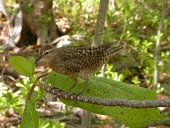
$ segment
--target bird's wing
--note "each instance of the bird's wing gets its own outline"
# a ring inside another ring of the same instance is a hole
[[[63,59],[78,58],[83,58],[81,57],[86,58],[100,56],[106,56],[103,54],[105,54],[107,50],[111,48],[112,45],[110,44],[106,44],[102,45],[93,47],[63,47],[58,49],[58,50],[60,53],[60,54],[63,58]]]

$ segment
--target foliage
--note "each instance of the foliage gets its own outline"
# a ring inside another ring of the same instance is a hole
[[[29,90],[31,86],[34,81],[35,78],[34,77],[35,64],[33,63],[35,62],[34,58],[30,58],[28,61],[26,58],[19,56],[12,56],[9,61],[10,63],[17,72],[27,77],[21,81],[18,81],[16,84],[16,86],[20,87],[22,89],[18,90],[18,91],[21,96],[23,96],[22,99],[25,99],[27,97],[27,93],[24,92],[29,92]],[[31,127],[33,128],[37,128],[38,126],[38,122],[39,122],[38,118],[38,114],[36,110],[35,109],[35,100],[37,100],[38,99],[38,95],[36,93],[36,96],[34,95],[35,93],[34,93],[31,100],[25,100],[24,101],[26,105],[24,111],[22,120],[21,124],[21,128]],[[16,103],[23,101],[23,100],[18,100],[18,97],[15,97],[17,102]],[[15,100],[11,100],[14,102],[15,102]],[[34,100],[32,100],[33,98]]]
[[[38,128],[65,128],[65,123],[61,123],[57,120],[47,119],[40,119],[39,125],[40,124]]]
[[[149,99],[154,99],[156,98],[156,94],[152,91],[133,85],[129,85],[124,83],[113,81],[108,79],[95,77],[95,78],[91,79],[84,90],[83,91],[83,95],[91,96],[100,98],[109,99],[117,98],[130,99],[140,100]],[[143,126],[152,121],[158,118],[159,113],[157,109],[153,108],[149,109],[135,109],[123,107],[112,107],[102,106],[91,104],[79,103],[75,104],[75,102],[62,99],[60,100],[69,105],[80,107],[85,109],[96,113],[103,114],[115,117],[116,118],[125,124],[132,127],[139,127]],[[37,113],[35,109],[35,105],[34,100],[31,100],[26,102],[26,106],[24,112],[21,127],[26,127],[29,123],[33,128],[38,126],[38,117]],[[13,65],[15,70],[23,74],[28,76],[34,80],[32,75],[31,75],[33,70],[32,70],[35,65],[32,62],[32,60],[26,60],[21,57],[14,56],[10,59],[11,65]],[[56,87],[62,90],[67,91],[73,83],[73,81],[65,76],[60,74],[54,73],[53,72],[49,74],[49,78],[48,78],[52,86]],[[82,84],[85,82],[80,79],[77,86],[72,89],[74,93],[79,91]],[[138,120],[138,123],[134,123],[135,119],[141,117],[145,117],[140,120]],[[24,66],[16,66],[16,64],[21,65],[26,65]],[[29,72],[28,67],[30,67],[30,71]],[[31,119],[29,120],[28,121],[28,117]],[[32,122],[31,124],[30,124],[30,120]],[[15,60],[16,61],[11,61],[11,60]],[[148,115],[147,118],[145,116]],[[25,61],[20,61],[23,60]]]
[[[93,11],[98,9],[99,1],[99,0],[92,1],[90,0],[70,1],[72,0],[54,0],[54,5],[53,5],[55,13],[60,15],[58,16],[60,16],[64,17],[68,19],[69,23],[74,30],[69,34],[72,34],[81,33],[87,36],[91,36],[94,28],[95,26],[94,22],[95,23],[97,15],[97,11]],[[89,39],[90,40],[93,38]],[[90,42],[92,42],[91,40]],[[72,8],[69,8],[70,7]]]
[[[27,59],[20,56],[11,56],[9,61],[12,66],[19,74],[29,77],[31,80],[34,74],[35,67],[34,62],[35,62],[34,58],[30,58],[30,60],[27,60]]]
[[[105,29],[103,33],[102,40],[103,43],[108,42],[112,42],[116,44],[121,39],[127,46],[126,51],[121,53],[123,57],[119,58],[121,67],[123,67],[121,73],[113,72],[114,67],[110,65],[107,65],[106,75],[108,79],[113,80],[118,80],[140,85],[144,85],[145,87],[152,88],[153,84],[154,63],[155,43],[157,38],[157,31],[160,19],[161,11],[161,2],[157,0],[153,1],[149,0],[144,1],[128,0],[121,0],[117,1],[110,1],[109,7],[106,18]],[[57,17],[63,17],[67,18],[73,30],[68,34],[73,35],[71,34],[81,33],[87,36],[88,42],[92,42],[93,34],[96,21],[97,12],[99,3],[99,0],[81,0],[77,1],[65,0],[54,0],[53,10]],[[24,68],[17,71],[22,75],[27,75],[21,81],[17,81],[16,86],[22,89],[15,92],[9,89],[4,83],[0,82],[0,111],[8,110],[11,107],[18,112],[22,112],[26,94],[32,84],[35,78],[33,75],[35,66],[34,68],[33,60],[27,60],[19,57],[19,62],[25,62],[24,64],[18,67],[18,63],[11,66],[18,68],[22,67]],[[170,19],[169,15],[166,15],[163,32],[161,35],[161,50],[159,64],[159,72],[161,77],[163,73],[169,75],[170,69],[170,53],[169,49],[170,33],[169,29],[170,23]],[[164,91],[166,94],[170,95],[169,82],[169,77],[167,77],[167,82],[162,81],[158,84],[157,93]],[[13,8],[7,7],[7,11],[11,14],[17,10]],[[7,0],[6,3],[16,3],[12,0]],[[50,18],[47,14],[42,18],[47,18],[47,22]],[[15,59],[10,62],[13,63],[17,63]],[[168,1],[167,7],[169,9],[170,2]],[[27,12],[29,12],[31,8],[27,7]],[[35,96],[41,97],[37,92]],[[101,72],[96,75],[101,77]],[[169,10],[167,9],[167,14],[169,14]],[[40,92],[39,89],[35,91]]]
[[[31,128],[29,127],[33,128],[37,128],[39,124],[39,120],[38,113],[35,109],[35,102],[32,100],[27,100],[25,108],[22,119],[21,124],[21,128]]]
[[[16,7],[6,6],[6,10],[9,15],[11,15],[15,14],[18,10]],[[16,4],[16,1],[14,0],[5,0],[4,3],[5,5],[9,4],[8,5]]]
[[[21,114],[23,109],[23,106],[20,105],[24,104],[25,100],[24,102],[23,97],[19,97],[22,99],[18,100],[18,96],[20,93],[20,91],[19,90],[15,92],[12,92],[12,90],[9,90],[7,86],[2,82],[0,82],[0,98],[1,96],[0,101],[0,113],[5,114],[3,113],[7,111],[11,108],[14,109],[16,112]]]
[[[157,37],[157,33],[158,27],[160,20],[162,3],[159,1],[149,1],[151,0],[144,1],[128,0],[124,1],[124,0],[118,1],[110,1],[106,19],[105,27],[102,38],[102,43],[109,42],[117,43],[120,40],[127,44],[128,53],[124,53],[125,59],[120,58],[122,64],[126,63],[126,67],[122,69],[122,73],[124,77],[124,79],[131,83],[138,84],[144,84],[145,87],[152,88],[153,84],[154,70],[154,64],[155,44]],[[54,9],[55,13],[62,17],[66,17],[71,25],[72,31],[68,34],[82,33],[87,36],[88,42],[92,42],[93,34],[95,26],[99,1],[99,0],[94,1],[84,0],[79,1],[63,0],[54,0]],[[159,69],[160,74],[163,72],[170,73],[170,67],[169,65],[170,61],[169,57],[170,53],[168,49],[161,49]],[[168,47],[170,38],[170,31],[167,29],[170,24],[170,17],[166,15],[163,32],[161,35],[161,48]],[[170,4],[167,2],[167,9]]]
[[[118,72],[113,72],[113,65],[106,64],[106,71],[103,73],[107,76],[105,77],[111,80],[121,81],[121,83],[124,79],[126,77],[122,74],[118,74]],[[95,76],[102,77],[102,70],[100,70],[100,72]]]
[[[106,99],[112,99],[116,98],[123,99],[139,100],[152,99],[156,99],[156,93],[153,91],[139,87],[135,85],[132,85],[116,81],[111,80],[104,78],[98,77],[94,77],[89,81],[82,93],[83,95],[88,96],[96,97]],[[122,107],[102,106],[93,104],[81,103],[76,103],[75,105],[75,101],[71,101],[65,100],[60,98],[60,100],[66,104],[82,108],[95,113],[112,116],[120,121],[124,124],[131,127],[141,127],[159,118],[159,111],[155,108],[150,108],[138,109]],[[57,73],[53,72],[51,72],[48,79],[53,87],[56,87],[62,90],[66,91],[70,88],[73,83],[73,81],[68,78],[67,77]],[[72,93],[78,93],[84,81],[80,79],[76,86],[73,88]],[[141,119],[138,119],[142,117],[146,117]]]

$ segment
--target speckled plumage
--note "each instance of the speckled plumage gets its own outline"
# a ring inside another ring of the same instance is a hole
[[[40,50],[40,56],[42,57],[42,61],[44,61],[47,65],[49,67],[54,71],[62,74],[70,76],[71,78],[75,78],[79,77],[85,79],[87,79],[99,69],[102,65],[106,63],[109,58],[113,55],[113,53],[123,48],[123,45],[112,47],[112,44],[104,44],[106,45],[102,45],[94,47],[70,47],[52,48],[51,46],[47,45],[43,46]]]

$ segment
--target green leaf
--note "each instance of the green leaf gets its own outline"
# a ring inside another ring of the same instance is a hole
[[[31,67],[31,71],[32,77],[34,75],[35,67],[35,58],[34,57],[30,57],[29,62]]]
[[[13,68],[20,74],[28,77],[32,77],[34,74],[35,66],[33,60],[34,62],[34,58],[32,58],[29,60],[26,59],[26,58],[19,56],[11,56],[9,61]]]
[[[24,111],[24,112],[21,123],[21,127],[19,128],[38,128],[39,122],[38,112],[35,110],[35,102],[32,100],[27,100],[26,105]]]
[[[82,95],[96,97],[106,99],[113,99],[117,98],[121,99],[138,100],[147,100],[156,99],[156,94],[155,92],[135,85],[123,83],[121,82],[109,80],[105,78],[95,77],[89,81],[82,93]],[[79,103],[79,102],[75,104],[75,101],[67,100],[60,98],[61,101],[68,105],[79,107],[92,112],[104,115],[107,115],[115,118],[127,126],[131,127],[132,128],[142,127],[155,120],[159,117],[159,112],[157,108],[147,108],[135,109],[137,108],[120,107],[106,106],[96,105],[88,103]],[[65,76],[52,72],[49,75],[49,80],[52,85],[53,86],[62,90],[66,91],[70,88],[73,83],[73,81]],[[71,93],[78,93],[81,88],[82,84],[83,86],[84,81],[79,79],[79,80],[78,84],[74,87]]]

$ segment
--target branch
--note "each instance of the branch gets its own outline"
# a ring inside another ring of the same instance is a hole
[[[99,46],[101,43],[102,31],[103,33],[105,19],[107,11],[109,0],[100,0],[100,4],[98,14],[97,22],[95,28],[94,35],[94,39],[92,45],[93,46]],[[90,112],[84,110],[83,113],[84,116],[82,118],[82,123],[81,125],[85,127],[90,127],[91,123],[91,116]],[[103,69],[104,69],[105,69],[105,65],[103,65]],[[103,75],[104,77],[104,73],[102,73]],[[101,70],[103,71],[105,70],[103,70]]]
[[[38,77],[33,84],[29,92],[28,91],[28,95],[27,100],[31,100],[30,99],[35,87],[36,87],[39,82],[39,79],[48,75],[47,73],[45,74],[43,74]]]
[[[95,46],[96,46],[100,45],[101,41],[102,34],[104,27],[105,18],[108,6],[109,0],[100,0],[100,7],[99,8],[97,21],[94,34],[94,40],[92,45]]]
[[[76,94],[70,94],[61,90],[60,89],[48,86],[46,86],[40,83],[40,84],[36,86],[38,86],[42,89],[52,94],[57,96],[58,97],[65,99],[72,100],[84,103],[89,103],[98,105],[107,106],[120,106],[136,108],[146,108],[163,107],[170,107],[170,99],[160,100],[141,100],[143,101],[135,100],[119,99],[103,99],[87,96],[80,96],[82,95],[77,96]]]
[[[0,0],[0,12],[2,12],[7,19],[9,19],[9,15],[6,9],[6,7],[4,3],[4,0]]]
[[[157,37],[155,49],[155,55],[154,70],[154,90],[156,90],[158,82],[158,64],[159,60],[160,46],[160,38],[164,23],[165,16],[166,12],[166,0],[162,0],[162,9],[161,18],[158,29],[157,33]]]
[[[2,44],[3,49],[6,49],[10,47],[15,47],[15,40],[17,36],[21,33],[22,27],[22,21],[23,23],[22,18],[23,14],[22,16],[22,12],[20,9],[14,16],[13,22],[10,23],[10,29],[9,30],[10,34],[9,32],[9,37],[3,45]],[[14,21],[14,25],[13,23]]]

